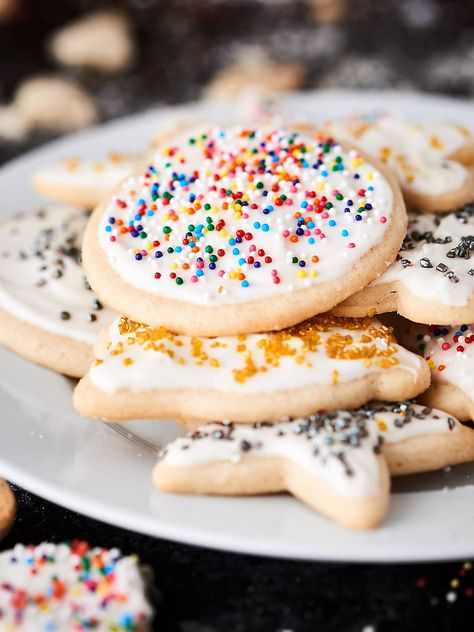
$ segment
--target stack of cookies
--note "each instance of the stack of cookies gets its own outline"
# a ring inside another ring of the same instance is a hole
[[[469,352],[474,333],[465,325],[450,328],[430,325],[474,319],[474,272],[468,262],[474,239],[468,232],[474,213],[469,206],[446,215],[406,213],[405,203],[422,211],[460,207],[474,198],[470,133],[455,126],[413,126],[383,119],[372,121],[361,119],[328,125],[324,133],[307,126],[208,127],[202,124],[178,130],[159,143],[146,163],[138,159],[136,171],[100,202],[87,223],[82,250],[85,281],[81,268],[74,221],[86,222],[86,216],[66,208],[48,210],[56,229],[42,232],[35,251],[11,260],[31,286],[31,297],[10,288],[8,300],[22,303],[23,319],[44,331],[35,355],[6,335],[3,343],[35,360],[71,375],[84,376],[74,391],[74,406],[84,416],[118,422],[138,418],[173,418],[190,432],[164,449],[152,477],[159,490],[178,493],[245,495],[289,491],[322,514],[350,528],[371,528],[382,522],[389,505],[390,476],[425,471],[474,458],[474,432],[455,418],[470,419],[474,412],[472,384],[469,396]],[[405,348],[396,342],[392,327],[373,316],[396,310],[429,328],[397,321],[395,327]],[[61,300],[65,303],[53,332],[49,321]],[[44,218],[28,215],[24,226],[27,233]],[[0,307],[13,322],[12,307],[0,295]],[[105,322],[91,357],[91,341]],[[49,275],[46,283],[40,284],[45,265]],[[10,323],[10,332],[18,331],[17,321]]]

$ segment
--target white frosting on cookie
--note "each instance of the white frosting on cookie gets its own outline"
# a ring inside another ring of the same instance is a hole
[[[459,430],[459,422],[440,411],[405,402],[393,404],[372,404],[356,411],[339,411],[276,424],[257,424],[253,426],[230,424],[214,424],[202,426],[197,430],[177,439],[165,448],[162,454],[163,464],[173,467],[191,467],[226,461],[237,462],[256,457],[279,457],[287,459],[304,468],[315,477],[322,477],[342,495],[351,496],[369,496],[378,492],[380,486],[378,465],[375,456],[383,442],[394,443],[424,436],[453,432]]]
[[[407,236],[395,262],[371,285],[375,286],[399,281],[412,293],[421,298],[455,307],[464,306],[474,295],[474,208],[468,206],[464,210],[444,216],[434,213],[427,213],[419,215],[413,213],[409,215],[409,226]]]
[[[97,192],[97,198],[100,199],[102,195],[107,194],[120,184],[120,182],[130,175],[136,167],[139,158],[131,154],[112,153],[100,160],[89,160],[82,158],[73,158],[44,166],[34,174],[34,182],[38,183],[45,192],[47,188],[51,190],[52,195],[57,188],[65,188],[78,191],[91,190]]]
[[[419,340],[420,349],[427,360],[431,370],[432,384],[451,384],[461,389],[470,399],[474,399],[474,324],[448,327],[440,326],[418,327],[415,331]]]
[[[150,622],[152,612],[144,593],[145,586],[137,565],[137,557],[123,557],[118,549],[91,548],[84,542],[74,542],[70,544],[43,543],[37,546],[18,544],[11,550],[0,553],[0,629],[6,631],[15,630],[27,632],[84,630],[88,629],[126,631],[151,629]]]
[[[87,214],[76,208],[60,206],[50,206],[38,211],[26,213],[0,224],[0,307],[17,318],[49,332],[69,337],[93,345],[102,326],[111,322],[115,315],[112,311],[103,307],[87,284],[80,262],[80,252],[82,237],[87,221]]]
[[[355,151],[348,151],[322,137],[311,137],[283,130],[262,129],[250,130],[235,127],[226,129],[191,130],[178,137],[173,145],[157,152],[152,166],[141,176],[128,179],[105,209],[99,225],[99,241],[111,266],[127,283],[146,292],[199,305],[237,304],[283,294],[350,275],[353,265],[373,247],[381,242],[390,226],[393,209],[393,194],[389,181]]]
[[[421,123],[413,124],[389,115],[382,115],[374,119],[362,117],[331,123],[329,128],[337,138],[350,140],[375,157],[384,162],[394,170],[403,188],[431,196],[440,195],[455,191],[462,187],[469,173],[464,166],[447,158],[472,140],[471,134],[461,126],[448,123]]]
[[[210,338],[200,338],[172,334],[162,328],[150,328],[122,318],[111,325],[108,336],[109,343],[106,350],[99,354],[89,373],[91,381],[104,392],[113,393],[123,389],[134,391],[198,389],[235,393],[272,393],[318,385],[329,385],[364,377],[378,372],[400,369],[417,374],[423,361],[417,356],[397,345],[387,328],[374,319],[348,319],[321,316],[281,332]]]

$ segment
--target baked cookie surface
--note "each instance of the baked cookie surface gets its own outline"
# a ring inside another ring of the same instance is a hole
[[[334,308],[333,313],[340,315],[360,317],[369,314],[397,311],[405,317],[420,323],[447,323],[474,321],[474,260],[470,256],[474,249],[474,205],[468,205],[462,209],[445,215],[427,213],[422,215],[410,213],[407,235],[394,263],[379,277],[364,289]]]
[[[16,513],[16,499],[8,483],[4,480],[0,478],[0,540],[7,534],[14,521]]]
[[[424,212],[435,211],[447,211],[474,200],[474,135],[462,125],[446,122],[427,123],[423,122],[413,123],[389,114],[381,114],[372,116],[357,116],[340,121],[330,122],[325,129],[338,138],[349,140],[391,168],[398,178],[408,207]]]
[[[474,325],[466,324],[451,326],[434,325],[428,326],[406,323],[400,335],[406,345],[422,354],[427,361],[431,371],[431,384],[429,389],[421,396],[421,400],[428,405],[440,407],[463,420],[474,420]]]
[[[348,319],[325,316],[319,316],[284,331],[214,338],[191,337],[174,334],[163,328],[148,327],[123,318],[114,322],[95,348],[95,360],[88,373],[77,386],[74,395],[75,406],[82,415],[118,421],[126,419],[172,417],[190,426],[197,421],[229,420],[247,422],[281,419],[285,417],[309,414],[317,410],[332,410],[345,406],[357,406],[373,399],[404,399],[415,396],[429,386],[429,371],[425,361],[397,344],[389,329],[374,319]]]
[[[208,424],[173,442],[162,451],[153,475],[154,482],[160,490],[175,493],[235,495],[253,495],[287,490],[321,513],[350,528],[367,528],[375,526],[383,519],[388,507],[389,487],[387,470],[396,475],[425,471],[472,459],[474,452],[474,432],[445,413],[407,402],[395,403],[374,403],[353,411],[342,410],[281,423],[260,423],[249,426],[234,424]]]
[[[315,135],[275,129],[234,128],[187,131],[156,153],[154,162],[142,175],[128,179],[107,205],[96,208],[84,238],[84,265],[91,285],[105,302],[132,319],[190,335],[225,335],[279,329],[325,311],[371,281],[393,261],[406,229],[406,217],[400,192],[394,178],[357,152]]]
[[[32,184],[38,192],[59,202],[85,208],[93,208],[123,180],[130,175],[144,157],[132,154],[114,152],[99,160],[90,160],[82,158],[72,158],[47,165],[41,168],[34,174]]]
[[[90,288],[81,266],[81,242],[88,215],[77,208],[60,206],[50,206],[39,210],[23,214],[0,224],[0,237],[2,245],[0,249],[0,344],[18,353],[27,359],[62,373],[79,377],[86,371],[91,360],[92,347],[102,326],[113,319],[113,312],[105,308]]]

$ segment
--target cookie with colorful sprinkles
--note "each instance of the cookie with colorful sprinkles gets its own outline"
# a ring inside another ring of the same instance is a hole
[[[6,481],[0,478],[0,540],[8,533],[14,521],[16,513],[16,499],[10,487]]]
[[[92,548],[86,542],[75,541],[63,544],[43,543],[36,546],[17,544],[13,549],[0,553],[0,629],[5,630],[65,631],[96,630],[112,630],[118,632],[146,632],[152,629],[152,609],[145,594],[146,584],[135,556],[124,556],[116,549]]]
[[[391,168],[397,176],[408,208],[424,212],[448,211],[474,200],[474,134],[462,125],[446,122],[410,122],[389,113],[379,113],[372,115],[359,115],[327,124],[326,130],[338,138],[349,140]]]
[[[394,259],[406,232],[406,215],[400,190],[393,175],[360,152],[314,133],[268,128],[215,128],[187,131],[156,152],[152,163],[142,174],[126,180],[107,204],[98,206],[89,222],[84,239],[84,266],[91,285],[104,302],[131,319],[189,335],[215,336],[281,329],[325,311],[374,280]]]
[[[415,322],[429,324],[434,322],[448,324],[474,321],[474,204],[469,204],[461,209],[445,215],[431,213],[421,214],[410,213],[408,232],[395,262],[378,278],[368,286],[334,308],[333,314],[356,317],[394,311]]]
[[[389,502],[389,474],[398,475],[431,470],[474,459],[474,432],[443,412],[407,402],[370,404],[358,410],[340,410],[276,424],[267,422],[247,426],[230,423],[207,424],[172,442],[162,452],[153,474],[154,483],[161,491],[188,494],[251,495],[288,491],[320,513],[349,528],[365,529],[377,526],[385,517]]]
[[[112,152],[102,159],[92,160],[76,157],[45,165],[34,173],[32,183],[34,188],[41,194],[65,204],[91,209],[95,207],[100,201],[112,191],[144,161],[144,156],[116,152]]]
[[[418,351],[426,360],[431,370],[431,386],[419,399],[428,405],[442,408],[462,420],[474,420],[474,324],[464,324],[451,326],[435,325],[428,326],[411,323],[400,329],[403,342],[412,349]]]
[[[308,415],[318,410],[330,410],[361,405],[373,399],[403,399],[415,397],[429,386],[429,369],[423,359],[398,345],[387,327],[374,319],[347,319],[321,315],[293,327],[277,332],[210,338],[185,336],[172,333],[162,327],[156,328],[141,325],[124,317],[114,322],[95,347],[95,360],[87,375],[80,381],[74,392],[74,406],[84,416],[117,421],[140,418],[174,418],[188,427],[204,422],[224,419],[248,423]]]
[[[88,216],[85,212],[74,207],[58,206],[48,206],[38,210],[19,215],[0,224],[0,344],[31,361],[66,375],[80,377],[86,372],[92,359],[92,347],[101,328],[113,320],[114,313],[104,306],[89,286],[81,266],[81,243]]]

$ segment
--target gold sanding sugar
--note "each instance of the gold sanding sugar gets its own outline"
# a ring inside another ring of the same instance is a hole
[[[369,367],[375,364],[381,368],[389,368],[400,362],[395,356],[398,350],[391,329],[368,318],[359,319],[326,315],[321,315],[281,331],[270,332],[258,340],[257,346],[263,353],[263,362],[260,366],[252,353],[248,348],[248,337],[244,335],[235,336],[235,352],[244,356],[244,367],[233,370],[234,379],[241,384],[259,373],[267,372],[269,367],[279,367],[282,358],[291,357],[296,364],[302,364],[306,361],[308,353],[316,352],[323,343],[326,356],[331,359],[346,360],[363,360],[364,366]],[[147,351],[153,351],[163,353],[182,364],[186,363],[185,359],[176,355],[168,345],[172,344],[174,348],[186,346],[183,337],[172,333],[163,327],[149,327],[122,317],[118,325],[120,334],[128,336],[126,344],[132,344],[133,339]],[[207,349],[218,348],[226,348],[229,344],[218,339],[199,337],[190,337],[189,342],[193,362],[198,366],[206,364],[214,368],[219,368],[220,364],[217,359],[209,355]],[[109,350],[111,355],[117,355],[124,352],[124,344],[120,341]],[[321,334],[330,332],[336,329],[361,333],[357,335],[336,331],[322,341]],[[332,374],[333,383],[337,384],[340,376],[335,370]],[[378,339],[386,344],[377,344]]]

